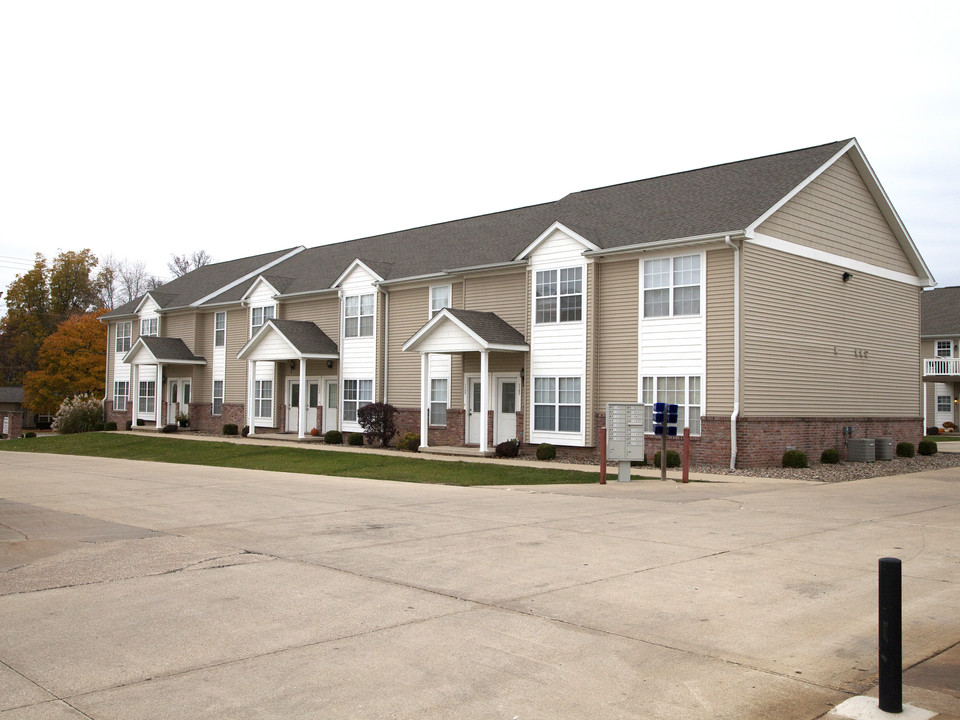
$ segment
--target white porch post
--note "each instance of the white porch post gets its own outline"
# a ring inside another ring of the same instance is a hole
[[[429,371],[430,364],[429,357],[429,353],[421,353],[421,412],[420,435],[420,447],[428,447],[429,410],[430,406],[430,394]]]
[[[255,383],[256,363],[249,360],[247,364],[248,374],[247,410],[249,435],[255,434],[255,424],[254,395]]]
[[[489,351],[484,348],[481,352],[481,374],[480,443],[479,453],[486,453],[488,450],[488,440],[487,425],[489,409]]]
[[[163,364],[158,362],[156,366],[155,401],[155,407],[156,429],[159,430],[163,427],[162,416],[163,399],[162,382],[162,378]]]
[[[307,418],[307,396],[306,373],[306,360],[301,357],[299,361],[299,402],[298,435],[298,439],[305,439],[305,429]]]
[[[132,413],[131,418],[131,428],[137,428],[139,396],[139,364],[132,364],[130,399],[133,403],[131,409]]]

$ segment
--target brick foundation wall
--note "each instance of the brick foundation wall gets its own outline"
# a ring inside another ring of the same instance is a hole
[[[105,404],[105,422],[115,422],[119,431],[126,429],[126,423],[130,421],[132,417],[132,411],[131,404],[128,400],[126,411],[117,411],[113,409],[113,400],[108,400]]]
[[[442,445],[458,446],[464,443],[465,432],[464,427],[465,411],[461,409],[448,409],[446,416],[446,425],[442,427],[430,427],[428,431],[428,445],[444,446]],[[421,430],[420,425],[421,414],[419,409],[402,408],[398,409],[397,420],[398,434],[397,439],[401,438],[408,433],[419,435]]]
[[[5,423],[7,427],[3,436],[9,439],[18,438],[22,436],[23,413],[20,411],[5,411],[0,413],[0,432],[1,434]]]

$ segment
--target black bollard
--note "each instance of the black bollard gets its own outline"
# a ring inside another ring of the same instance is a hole
[[[902,621],[901,606],[902,598],[901,561],[896,558],[887,557],[879,559],[879,710],[890,713],[902,713]]]

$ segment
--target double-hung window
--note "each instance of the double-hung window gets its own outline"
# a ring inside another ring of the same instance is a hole
[[[344,298],[344,337],[373,337],[375,297],[373,293],[355,296],[348,296]]]
[[[535,323],[574,322],[582,320],[583,296],[583,267],[571,267],[551,270],[537,271],[535,281]]]
[[[359,408],[364,406],[373,402],[373,380],[367,380],[345,379],[343,388],[342,399],[342,408],[343,420],[346,422],[357,422],[357,412]]]
[[[140,336],[158,336],[158,319],[156,316],[151,318],[145,318],[141,319],[140,328]]]
[[[254,416],[259,419],[272,419],[272,398],[273,380],[256,380],[254,391]]]
[[[129,351],[131,346],[132,330],[132,322],[121,322],[116,324],[116,343],[115,348],[117,353],[125,353]]]
[[[534,382],[534,430],[541,431],[572,432],[580,432],[581,428],[582,402],[581,377],[535,377]]]
[[[116,381],[114,385],[114,390],[113,409],[116,411],[126,411],[129,397],[129,381]]]
[[[701,395],[701,378],[697,376],[643,376],[642,381],[642,402],[645,406],[644,429],[647,433],[653,433],[653,403],[660,402],[678,405],[678,430],[686,427],[688,419],[691,435],[700,435]]]
[[[446,426],[446,413],[448,397],[448,379],[444,378],[442,379],[431,379],[430,383],[431,391],[429,418],[429,424],[433,426]]]
[[[451,285],[442,285],[440,286],[434,286],[430,287],[430,316],[431,318],[441,311],[442,309],[451,307]]]
[[[226,312],[216,312],[214,318],[214,347],[225,347],[226,316]]]
[[[936,340],[936,356],[948,358],[952,357],[952,340]]]
[[[255,332],[268,320],[275,317],[275,307],[271,305],[272,306],[253,307],[251,310],[251,338]]]
[[[700,315],[701,255],[688,255],[678,257],[647,260],[643,262],[643,285],[644,289],[643,314],[644,318]]]
[[[212,415],[221,415],[223,406],[224,394],[224,380],[214,380],[213,383],[212,410]]]
[[[952,411],[952,397],[949,395],[937,395],[937,412],[942,413],[947,413]]]
[[[138,406],[138,413],[151,414],[155,412],[155,402],[156,386],[155,381],[139,381]]]

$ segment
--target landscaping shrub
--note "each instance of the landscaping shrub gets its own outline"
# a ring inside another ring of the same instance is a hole
[[[237,424],[232,423],[228,423],[223,425],[222,431],[223,435],[228,436],[234,436],[238,435],[239,430]]]
[[[145,425],[145,420],[142,418],[138,418],[136,423],[138,427],[146,426]]]
[[[802,451],[794,449],[785,452],[782,459],[782,467],[789,468],[808,468],[807,456]]]
[[[105,423],[102,422],[98,422],[94,424],[93,430],[97,432],[101,432],[105,430]]]
[[[838,464],[840,461],[840,454],[838,450],[834,448],[828,448],[823,451],[820,458],[820,462],[823,464]]]
[[[100,399],[85,393],[63,401],[52,423],[52,429],[61,434],[69,434],[94,431],[98,425],[102,428],[104,418],[102,405]]]
[[[358,410],[357,415],[358,422],[364,430],[367,442],[372,445],[377,444],[382,447],[387,447],[392,439],[398,434],[395,421],[398,412],[397,408],[387,403],[378,402],[365,405]]]
[[[27,431],[29,432],[24,433],[24,438],[36,438],[37,436],[36,432],[31,431]]]
[[[170,424],[167,424],[162,427],[161,432],[165,434],[176,433],[178,426],[175,422]]]
[[[347,438],[348,445],[355,446],[362,446],[364,441],[363,433],[350,433]]]
[[[125,430],[130,431],[132,428],[132,422],[131,420],[127,420],[125,424]]]
[[[116,431],[117,429],[117,423],[112,421],[111,421],[104,424],[104,430],[107,431]]]
[[[328,430],[324,435],[324,444],[338,445],[343,443],[343,437],[341,432],[337,430]]]
[[[898,457],[911,458],[915,456],[915,448],[913,444],[909,442],[898,442],[896,449],[896,453]]]
[[[517,439],[512,439],[498,444],[495,449],[495,452],[498,457],[513,458],[519,456],[519,443]]]
[[[672,450],[667,450],[667,468],[675,468],[681,466],[681,457],[678,451]],[[654,456],[654,467],[659,468],[661,467],[661,452],[657,451]]]
[[[931,426],[926,429],[926,435],[931,436],[935,435],[939,435],[940,431],[940,429],[939,428],[935,426]]]
[[[241,437],[245,438],[249,435],[250,427],[246,425],[242,427],[241,433]]]
[[[923,440],[919,444],[917,450],[920,455],[929,456],[936,454],[938,452],[938,448],[936,442],[928,440]]]
[[[399,450],[413,452],[417,452],[419,448],[421,440],[420,435],[412,432],[408,432],[398,442],[397,447]]]
[[[549,443],[542,443],[537,447],[536,454],[536,458],[539,460],[553,460],[556,456],[556,450],[555,446]]]

